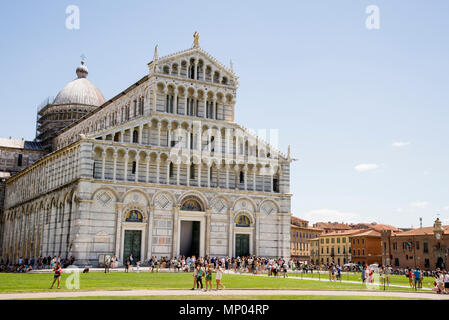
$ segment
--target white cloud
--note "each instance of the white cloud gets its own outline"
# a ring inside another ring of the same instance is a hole
[[[394,147],[402,147],[407,146],[411,144],[410,142],[393,142],[392,145]]]
[[[403,209],[402,208],[398,208],[397,207],[396,212],[401,213],[403,212]]]
[[[449,206],[447,206],[442,209],[444,210],[449,210]]]
[[[305,219],[314,222],[343,222],[347,223],[354,222],[360,222],[361,218],[359,214],[355,213],[346,212],[342,212],[337,210],[327,209],[320,209],[316,210],[312,210],[305,213]]]
[[[410,203],[410,206],[416,208],[425,208],[427,207],[429,203],[425,201],[416,201],[418,202],[414,202]]]
[[[375,164],[360,164],[356,166],[355,165],[355,170],[359,172],[362,172],[375,170],[379,168],[379,165]]]

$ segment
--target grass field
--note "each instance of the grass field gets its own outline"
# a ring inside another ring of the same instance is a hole
[[[102,273],[96,273],[80,274],[80,290],[121,290],[144,289],[190,289],[193,285],[193,278],[191,273],[151,273],[147,272],[135,273],[127,273],[115,272],[106,274]],[[283,278],[261,277],[243,275],[225,274],[223,280],[224,283],[228,289],[283,289],[340,290],[367,290],[366,286],[360,283],[343,283],[337,282],[317,281]],[[0,293],[15,292],[39,292],[48,291],[53,278],[51,274],[0,274]],[[61,282],[61,287],[60,291],[68,291],[65,285],[65,281],[69,276],[69,274],[63,274]],[[415,291],[408,288],[403,288],[389,287],[387,291]]]
[[[398,285],[402,285],[409,286],[409,279],[402,275],[390,275],[390,284]],[[319,275],[316,273],[312,274],[308,273],[304,273],[298,272],[299,273],[292,272],[290,276],[304,277],[317,279],[321,276],[321,279],[330,279],[327,273],[325,274],[323,273]],[[342,274],[342,280],[357,281],[361,282],[361,273],[355,273],[351,274]],[[430,277],[424,277],[423,282],[423,288],[433,288],[434,278]]]
[[[312,295],[251,295],[247,296],[237,295],[231,295],[229,296],[187,296],[136,296],[114,297],[92,297],[70,298],[62,298],[44,299],[47,300],[187,300],[236,300],[241,301],[242,299],[247,300],[263,301],[266,300],[368,300],[428,300],[426,299],[415,299],[391,297],[378,297],[342,296]],[[36,301],[40,299],[32,299]]]

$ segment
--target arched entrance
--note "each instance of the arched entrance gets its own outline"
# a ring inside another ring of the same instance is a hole
[[[204,255],[204,245],[202,245],[204,241],[205,226],[204,215],[205,215],[203,202],[199,197],[192,195],[186,197],[181,201],[179,219],[179,251],[177,255],[189,257],[193,256],[198,257]]]
[[[143,222],[144,218],[143,213],[135,208],[133,208],[127,212],[124,218],[123,250],[123,263],[126,263],[126,261],[132,254],[132,259],[131,263],[136,265],[136,262],[141,260],[142,256],[143,240],[143,233],[144,227]]]
[[[250,256],[252,253],[252,248],[251,244],[252,238],[251,221],[249,217],[245,214],[239,214],[235,219],[235,257],[241,257]]]

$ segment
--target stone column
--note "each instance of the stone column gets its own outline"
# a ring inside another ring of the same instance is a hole
[[[212,165],[207,165],[207,185],[209,189],[211,186],[211,173]]]
[[[201,187],[201,167],[202,165],[201,161],[198,165],[198,187]]]
[[[206,231],[206,237],[205,250],[205,254],[206,256],[210,256],[210,252],[211,232],[211,214],[212,210],[211,208],[207,208],[206,211],[206,227],[205,225]]]
[[[253,191],[256,191],[256,178],[257,168],[255,165],[253,168]]]
[[[159,184],[160,182],[160,160],[158,157],[156,160],[156,183]]]
[[[186,175],[187,177],[186,182],[186,186],[188,186],[189,188],[190,184],[190,178],[191,172],[190,174],[191,164],[188,162],[186,165]]]
[[[147,155],[146,160],[146,180],[145,178],[146,183],[149,183],[150,167],[150,157],[151,156]]]
[[[231,165],[227,164],[225,166],[226,183],[226,189],[229,189],[229,172],[230,166]]]
[[[102,172],[101,179],[104,180],[105,180],[105,172],[106,164],[105,166],[106,162],[106,153],[104,150],[102,153]]]
[[[114,151],[113,158],[113,180],[116,181],[117,161],[118,155],[116,151]]]
[[[234,223],[233,220],[234,212],[232,209],[228,209],[228,219],[229,223],[228,238],[228,255],[229,257],[233,257],[233,242],[234,232],[233,227]]]
[[[180,207],[178,205],[173,208],[173,227],[172,246],[172,257],[178,256],[177,255],[178,247],[178,236],[179,230],[178,232],[179,213]]]
[[[260,212],[256,212],[255,215],[256,220],[255,236],[255,254],[256,256],[260,256]]]
[[[247,174],[248,170],[248,166],[245,164],[243,168],[244,176],[244,188],[246,192],[248,190],[247,186],[248,188],[247,180],[248,176]]]
[[[123,257],[121,257],[121,246],[122,238],[121,240],[122,226],[122,217],[123,203],[116,202],[116,224],[115,245],[115,254],[118,258],[120,262],[123,262]]]
[[[158,132],[158,146],[161,146],[161,129],[162,125],[160,122],[157,124]]]
[[[152,239],[153,223],[153,219],[155,208],[154,206],[150,206],[149,209],[148,213],[147,238],[147,259],[150,259],[152,256]]]
[[[128,179],[128,164],[129,156],[127,151],[124,157],[124,181],[127,181]]]
[[[179,187],[180,183],[180,163],[177,163],[177,184]]]
[[[178,114],[178,90],[176,90],[178,89],[174,90],[174,100],[173,102],[174,114]]]
[[[135,160],[136,165],[135,176],[135,182],[138,182],[139,180],[139,155],[137,152]]]
[[[143,138],[143,125],[140,125],[139,128],[139,132],[138,143],[141,144],[142,144]]]
[[[167,179],[166,184],[169,185],[170,183],[170,163],[171,162],[167,161],[167,170],[166,177]]]

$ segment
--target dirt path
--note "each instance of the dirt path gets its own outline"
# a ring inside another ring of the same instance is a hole
[[[414,298],[434,299],[438,300],[445,299],[449,299],[449,295],[439,295],[431,293],[395,292],[372,291],[330,290],[269,290],[265,289],[259,290],[250,289],[244,290],[237,290],[233,289],[205,292],[201,291],[181,290],[134,290],[112,291],[58,291],[55,290],[51,292],[23,293],[8,293],[0,294],[0,300],[21,299],[38,299],[61,298],[92,297],[115,297],[138,296],[184,296],[188,299],[195,296],[213,296],[236,295],[296,295],[300,296],[304,295],[343,296],[375,297]]]

